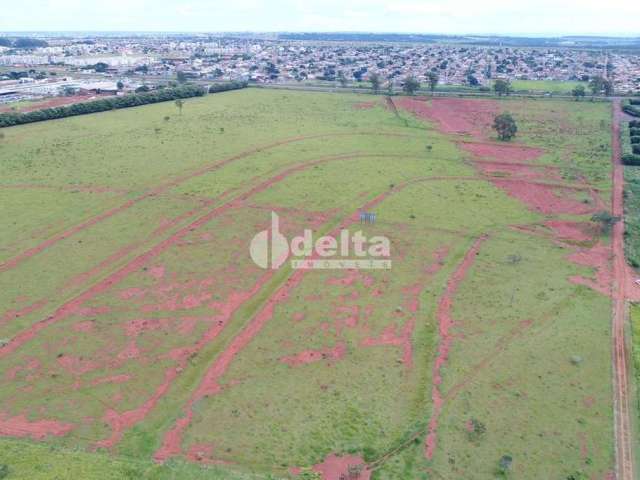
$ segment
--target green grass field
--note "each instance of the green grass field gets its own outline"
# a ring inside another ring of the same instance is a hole
[[[380,97],[248,89],[187,100],[182,113],[168,103],[4,129],[0,145],[0,278],[0,435],[0,463],[10,467],[9,479],[56,478],[251,479],[312,477],[311,469],[333,453],[360,456],[378,479],[495,478],[501,456],[513,456],[512,478],[603,478],[613,469],[613,444],[609,297],[599,292],[597,252],[609,244],[590,221],[592,213],[608,207],[610,192],[610,108],[609,104],[544,100],[411,100],[395,114]],[[251,238],[270,225],[272,211],[279,214],[283,233],[290,237],[309,227],[317,237],[342,227],[391,240],[391,270],[293,270],[288,263],[277,271],[259,269],[248,256]],[[512,147],[498,144],[483,119],[487,110],[512,111],[520,126]],[[379,221],[362,226],[354,216],[363,208],[373,208]],[[461,119],[441,117],[459,108]]]
[[[543,80],[513,80],[511,83],[512,89],[516,92],[550,93],[557,94],[570,94],[575,87],[581,85],[587,89],[587,82],[573,81]]]

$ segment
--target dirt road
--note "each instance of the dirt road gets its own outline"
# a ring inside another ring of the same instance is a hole
[[[627,271],[624,250],[624,221],[619,221],[614,225],[612,239],[614,282],[612,293],[612,305],[613,309],[612,330],[614,379],[614,411],[616,462],[616,479],[621,480],[635,480],[633,456],[633,437],[629,391],[629,354],[625,340],[625,322],[627,315],[627,309],[625,288]],[[624,168],[621,162],[620,127],[622,116],[619,100],[615,100],[613,104],[612,143],[613,166],[612,175],[613,184],[612,197],[612,212],[614,216],[623,217],[623,203]]]

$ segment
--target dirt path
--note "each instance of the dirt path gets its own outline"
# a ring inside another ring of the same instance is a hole
[[[436,438],[438,422],[444,399],[440,387],[442,381],[441,370],[446,363],[453,338],[450,330],[454,323],[451,314],[453,299],[460,284],[464,279],[469,269],[473,264],[482,244],[487,240],[488,235],[482,235],[475,240],[449,279],[445,291],[440,300],[436,313],[439,326],[439,335],[440,339],[437,356],[433,368],[432,392],[433,410],[428,426],[428,430],[425,442],[425,457],[431,461],[436,445]]]
[[[625,340],[625,322],[627,315],[625,287],[627,281],[626,274],[627,270],[624,249],[624,221],[619,221],[613,226],[612,241],[614,280],[612,295],[613,310],[612,329],[614,379],[613,377],[614,391],[615,445],[616,455],[616,479],[621,480],[635,480],[633,456],[633,435],[631,419],[631,411],[629,395],[629,354]],[[622,116],[619,101],[613,101],[612,141],[612,161],[613,165],[612,178],[613,183],[612,198],[612,212],[614,216],[623,217],[624,213],[623,204],[624,174],[624,168],[621,162],[620,127]]]

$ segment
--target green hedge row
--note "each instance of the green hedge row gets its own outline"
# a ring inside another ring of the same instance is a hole
[[[629,128],[640,128],[640,120],[631,120],[629,123]]]
[[[629,131],[629,135],[633,137],[634,136],[640,136],[640,128],[630,128]]]
[[[633,144],[632,146],[632,150],[633,154],[640,155],[640,144]]]
[[[215,93],[232,90],[245,88],[248,86],[248,82],[238,81],[231,81],[231,82],[216,84],[210,86],[207,93]]]
[[[624,154],[622,158],[623,163],[626,165],[636,166],[640,166],[640,155],[636,154]]]
[[[54,119],[106,111],[180,99],[203,96],[206,92],[203,87],[191,85],[183,85],[178,87],[155,90],[150,92],[105,98],[98,100],[51,108],[25,113],[6,113],[0,114],[0,128]]]
[[[639,106],[640,106],[640,99],[630,99],[629,102],[630,105]]]
[[[640,136],[631,136],[630,139],[630,143],[633,144],[640,144]]]
[[[637,107],[629,104],[622,106],[623,111],[630,115],[638,117],[640,117],[640,108]]]

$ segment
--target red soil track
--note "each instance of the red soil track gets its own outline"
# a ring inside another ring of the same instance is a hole
[[[634,438],[631,420],[629,366],[629,354],[625,340],[625,323],[627,314],[626,295],[625,291],[628,270],[625,258],[624,245],[624,220],[614,223],[612,234],[613,264],[614,275],[613,290],[613,313],[612,328],[614,379],[614,404],[616,464],[616,479],[621,480],[635,480],[634,459]],[[624,213],[623,201],[624,179],[624,168],[621,162],[620,125],[622,115],[619,101],[615,101],[613,105],[612,140],[613,149],[612,154],[613,169],[612,174],[613,187],[612,196],[612,212],[614,216],[623,217]]]
[[[440,338],[437,356],[433,368],[432,393],[433,411],[428,426],[428,431],[425,442],[425,457],[430,460],[433,455],[436,445],[436,437],[439,417],[443,406],[443,397],[439,387],[442,381],[441,372],[442,366],[446,363],[453,338],[450,330],[454,323],[451,313],[453,299],[462,281],[473,264],[482,244],[488,239],[488,235],[483,235],[474,241],[461,262],[448,280],[447,285],[438,305],[436,313],[439,325],[439,334]]]
[[[340,136],[372,135],[405,136],[401,134],[358,132],[360,133],[344,133],[322,134],[294,137],[251,149],[212,164],[207,165],[189,173],[182,175],[149,190],[136,198],[129,200],[118,206],[105,211],[100,214],[70,228],[11,258],[0,264],[0,273],[16,267],[17,265],[61,241],[119,213],[127,210],[145,199],[159,195],[189,180],[221,168],[233,162],[263,151],[296,142],[312,139]]]

